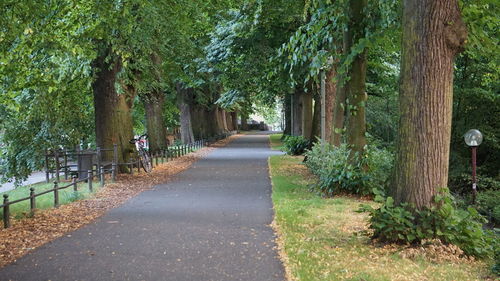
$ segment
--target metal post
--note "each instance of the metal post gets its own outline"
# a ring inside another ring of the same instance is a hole
[[[326,79],[325,70],[321,70],[321,139],[323,147],[326,140],[326,103],[325,105],[326,97]]]
[[[32,215],[35,211],[36,207],[36,202],[35,191],[34,187],[31,187],[30,190],[30,207],[31,213]]]
[[[59,205],[59,198],[58,187],[58,183],[56,180],[54,183],[54,207],[56,207],[56,209]]]
[[[4,228],[9,228],[10,226],[10,207],[9,203],[8,194],[4,194],[3,197],[4,198],[3,203],[4,205],[3,210],[3,214]]]
[[[471,147],[472,157],[472,181],[473,199],[473,204],[477,203],[476,202],[477,192],[476,171],[476,162],[477,150],[477,146],[473,146]]]
[[[118,163],[114,162],[112,164],[112,182],[115,182],[116,181],[117,169],[117,164]]]
[[[99,170],[100,176],[100,185],[102,188],[105,184],[105,180],[104,167],[102,166],[101,165]]]
[[[115,165],[115,169],[112,172],[114,171],[114,175],[112,175],[112,179],[114,177],[116,178],[118,163],[118,146],[117,144],[113,144],[113,155],[112,170],[113,168],[113,164]],[[113,181],[115,180],[114,178]]]
[[[88,188],[90,192],[93,192],[93,172],[92,170],[88,170],[88,178],[87,180],[88,184]]]

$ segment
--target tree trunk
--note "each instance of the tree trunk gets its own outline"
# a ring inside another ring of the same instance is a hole
[[[344,128],[345,115],[346,101],[346,95],[345,86],[337,85],[334,102],[333,109],[334,107],[333,116],[332,144],[337,147],[341,145]]]
[[[142,97],[146,114],[146,123],[149,143],[149,147],[151,151],[158,151],[164,148],[168,145],[167,141],[166,132],[166,128],[164,124],[163,115],[163,108],[165,100],[165,97],[163,93],[157,90],[154,91],[143,96]]]
[[[326,127],[325,134],[325,141],[331,144],[334,144],[333,132],[334,130],[334,109],[336,94],[337,87],[337,83],[335,79],[336,73],[336,67],[335,65],[326,73],[325,90],[325,129]]]
[[[430,0],[403,0],[403,26],[401,75],[399,104],[401,113],[399,127],[399,138],[392,189],[396,203],[407,202],[413,204],[418,210],[432,205],[434,196],[438,193],[440,187],[447,187],[451,127],[453,84],[453,64],[455,55],[462,50],[467,37],[467,31],[460,14],[457,1],[453,0],[434,1]]]
[[[307,139],[311,139],[312,132],[313,118],[313,96],[312,92],[308,92],[310,93],[304,93],[302,96],[302,136],[306,138]]]
[[[228,132],[229,130],[228,125],[226,112],[225,110],[221,108],[220,110],[221,120],[222,118],[223,130],[224,132]]]
[[[249,127],[248,126],[247,119],[248,121],[248,115],[242,113],[241,116],[241,130],[248,131]]]
[[[346,130],[348,143],[353,152],[359,152],[358,157],[362,157],[362,153],[366,144],[366,124],[365,107],[367,99],[367,95],[365,90],[366,74],[366,49],[355,57],[349,69],[348,74],[349,79],[345,85],[346,96],[349,101]],[[353,46],[361,39],[365,37],[365,18],[364,11],[367,6],[367,0],[350,0],[348,9],[349,21],[347,31],[344,37],[345,42],[344,50],[346,55],[350,53]]]
[[[178,104],[180,112],[180,121],[181,141],[185,144],[189,143],[194,141],[194,137],[192,125],[191,120],[191,107],[193,96],[193,88],[185,88],[182,84],[178,83],[176,87],[178,95]]]
[[[302,106],[303,108],[302,102],[302,98],[301,96],[305,94],[302,88],[303,87],[298,87],[294,93],[293,95],[292,104],[292,135],[295,136],[301,136],[302,134]]]
[[[235,111],[233,112],[231,112],[232,120],[233,127],[235,131],[236,131],[240,130],[238,128],[238,119],[237,112]]]
[[[291,95],[286,95],[284,98],[283,105],[284,103],[284,111],[285,113],[284,120],[285,118],[284,123],[285,124],[283,134],[286,135],[291,135],[291,121],[292,123],[291,116],[291,99],[294,97]]]
[[[93,67],[96,75],[96,78],[92,84],[94,98],[95,120],[96,144],[99,148],[112,149],[114,144],[118,144],[118,163],[124,163],[128,162],[132,150],[132,146],[129,142],[133,137],[133,125],[131,111],[134,97],[129,95],[135,93],[128,91],[123,94],[118,94],[115,87],[116,78],[118,73],[121,69],[121,62],[119,58],[115,57],[110,61],[106,60],[110,51],[108,51],[96,58],[93,63]],[[105,152],[102,155],[104,161],[112,161],[113,154]],[[127,172],[126,166],[119,166],[121,172]]]
[[[312,129],[310,137],[311,140],[315,142],[321,137],[321,95],[317,92],[314,96],[314,111],[312,121]]]

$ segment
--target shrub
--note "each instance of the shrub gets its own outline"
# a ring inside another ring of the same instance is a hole
[[[346,144],[337,147],[327,144],[323,146],[318,143],[312,147],[312,149],[306,153],[307,159],[306,164],[311,171],[318,176],[319,180],[317,185],[320,191],[327,195],[332,195],[339,192],[345,192],[354,194],[365,195],[370,194],[374,187],[380,189],[385,188],[392,166],[393,159],[392,154],[387,151],[368,146],[363,157],[358,161],[352,163],[350,155],[351,151]]]
[[[467,255],[471,255],[479,257],[491,257],[494,252],[494,244],[498,240],[495,234],[489,231],[483,229],[483,224],[487,221],[473,208],[468,208],[467,210],[455,208],[453,198],[446,189],[435,197],[435,206],[421,210],[417,210],[405,203],[395,206],[393,198],[389,197],[385,198],[378,192],[375,200],[382,203],[381,208],[375,209],[368,205],[362,205],[360,211],[369,213],[370,217],[370,228],[374,231],[373,238],[377,238],[385,242],[408,243],[418,243],[423,240],[432,239],[438,239],[445,243],[454,244],[461,248]]]
[[[301,136],[285,136],[283,144],[287,154],[292,155],[300,155],[304,154],[305,151],[311,147],[311,141]]]
[[[477,199],[477,203],[478,211],[489,219],[489,221],[495,225],[500,224],[500,205],[497,203],[500,202],[500,190],[487,190],[478,193]]]

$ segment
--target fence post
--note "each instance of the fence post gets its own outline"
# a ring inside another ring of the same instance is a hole
[[[134,167],[133,163],[134,159],[130,159],[131,162],[129,164],[129,174],[133,175],[133,171]]]
[[[67,148],[64,148],[63,152],[64,154],[63,159],[64,157],[64,175],[66,181],[68,178],[68,161],[67,152]]]
[[[34,187],[31,187],[30,190],[30,207],[31,213],[32,215],[35,211],[36,207],[36,202],[35,191]]]
[[[97,154],[96,158],[97,158],[96,174],[99,174],[99,170],[101,166],[101,164],[102,152],[100,147],[96,147],[96,156]]]
[[[77,178],[78,177],[74,176],[72,178],[73,189],[75,193],[76,192],[78,191],[77,184]]]
[[[60,170],[59,155],[57,147],[54,151],[55,159],[56,163],[55,161],[56,177],[56,181],[59,182],[60,180],[60,173],[59,175]]]
[[[158,167],[159,163],[158,159],[159,161],[158,156],[158,151],[156,151],[154,155],[157,157],[155,157],[156,167],[157,165]]]
[[[116,162],[113,162],[112,165],[112,182],[115,182],[116,180],[117,170],[117,166]]]
[[[56,207],[56,209],[59,205],[59,200],[58,187],[58,183],[56,180],[54,183],[54,207]]]
[[[9,203],[8,194],[4,194],[3,197],[4,198],[3,202],[4,206],[3,210],[3,214],[4,228],[9,228],[10,226],[10,207]]]
[[[90,192],[93,192],[93,172],[92,170],[88,170],[88,176],[87,180],[88,184],[88,188]]]
[[[142,163],[140,159],[138,157],[136,164],[137,162],[137,170],[138,174],[140,174],[140,170]]]
[[[100,185],[102,188],[105,184],[105,180],[104,167],[102,166],[100,166]]]

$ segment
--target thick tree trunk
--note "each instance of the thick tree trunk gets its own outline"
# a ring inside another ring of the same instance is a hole
[[[231,113],[226,111],[225,114],[226,122],[228,130],[229,131],[233,131],[234,129],[233,130],[232,115],[230,114]]]
[[[331,144],[334,144],[333,131],[334,133],[334,108],[336,95],[337,85],[335,78],[336,74],[336,67],[335,65],[326,73],[325,90],[325,129],[326,127],[325,134],[325,141]]]
[[[241,116],[241,130],[248,131],[249,127],[248,126],[247,119],[248,121],[248,115],[242,113]]]
[[[176,88],[178,95],[178,104],[180,112],[180,121],[181,141],[186,144],[194,141],[194,137],[191,118],[191,106],[193,102],[193,88],[186,88],[181,84],[177,84]]]
[[[302,96],[302,136],[306,138],[307,139],[311,139],[313,120],[313,95],[310,91],[309,93],[304,93]]]
[[[302,95],[304,95],[305,94],[302,88],[303,87],[298,87],[294,93],[293,95],[292,104],[292,135],[295,136],[301,136],[303,131],[302,126],[302,110],[303,104]]]
[[[349,101],[349,106],[346,129],[348,143],[353,152],[359,152],[358,157],[362,157],[362,153],[366,144],[366,122],[365,107],[367,99],[367,95],[365,90],[366,74],[366,49],[356,56],[349,69],[348,75],[350,78],[345,85],[346,96]],[[344,49],[346,54],[350,53],[353,46],[361,39],[365,37],[365,18],[364,11],[367,5],[367,0],[350,0],[348,9],[349,21],[348,28],[344,38]]]
[[[220,109],[220,113],[223,126],[223,130],[224,132],[228,132],[229,131],[226,112],[224,109]]]
[[[164,124],[163,115],[163,108],[165,100],[165,97],[163,93],[159,91],[155,91],[142,96],[142,98],[146,114],[146,123],[149,143],[149,147],[151,151],[158,151],[164,148],[168,145],[167,141],[166,132],[166,128]]]
[[[292,122],[291,117],[291,99],[294,97],[291,95],[286,95],[283,102],[285,115],[284,118],[284,129],[283,134],[286,135],[291,135],[291,126]]]
[[[238,115],[236,111],[232,112],[231,111],[232,122],[234,130],[236,131],[240,130],[238,128]]]
[[[123,94],[118,94],[115,87],[116,79],[118,73],[121,69],[121,64],[120,59],[116,57],[110,61],[105,61],[109,53],[105,53],[97,58],[93,63],[93,67],[95,71],[96,78],[92,84],[94,98],[96,141],[96,145],[101,148],[112,149],[114,144],[118,144],[118,159],[119,163],[123,163],[128,162],[132,146],[128,141],[133,138],[133,129],[131,111],[134,97],[129,95],[134,93],[129,91]],[[112,161],[113,154],[105,152],[102,156],[104,161]],[[124,166],[120,166],[120,171],[126,172],[127,168]]]
[[[332,145],[339,147],[342,142],[342,138],[344,129],[345,113],[345,108],[347,107],[346,102],[346,94],[345,87],[337,85],[337,86],[333,108],[334,108],[333,115]]]
[[[434,196],[438,193],[439,189],[447,186],[452,108],[453,82],[453,63],[455,55],[461,50],[467,37],[467,32],[461,17],[457,1],[453,0],[434,1],[430,0],[403,0],[403,26],[400,98],[400,111],[399,138],[392,189],[396,203],[407,202],[413,204],[418,209],[432,205]]]
[[[317,93],[314,96],[314,109],[312,121],[312,129],[310,139],[315,142],[319,139],[321,138],[321,95]]]

